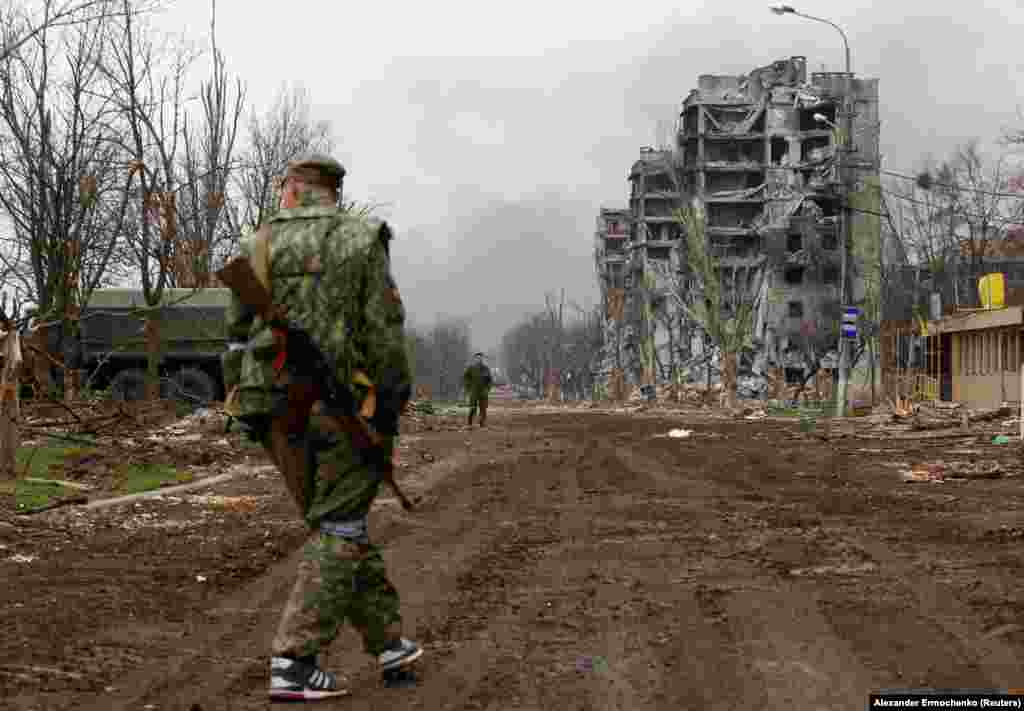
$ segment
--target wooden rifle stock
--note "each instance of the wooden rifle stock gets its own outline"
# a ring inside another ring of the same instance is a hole
[[[259,280],[248,258],[236,257],[217,273],[218,278],[238,295],[243,304],[253,309],[270,325],[295,331],[285,320],[285,311],[273,303],[271,294]],[[308,382],[302,382],[302,378],[288,385],[288,411],[284,425],[286,431],[291,434],[302,434],[306,429],[314,404],[325,399],[326,393],[321,386]],[[384,438],[372,429],[369,423],[359,415],[328,411],[324,412],[325,418],[331,428],[348,435],[354,448],[365,452],[383,451]],[[413,510],[413,504],[400,488],[394,478],[394,470],[391,459],[376,462],[384,479],[392,487],[404,510]]]

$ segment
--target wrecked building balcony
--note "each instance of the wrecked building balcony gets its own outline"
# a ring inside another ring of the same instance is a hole
[[[758,197],[746,197],[742,195],[737,195],[729,194],[734,191],[725,191],[712,194],[705,198],[704,202],[708,204],[761,204],[766,201],[766,197],[762,196]]]
[[[743,191],[755,191],[766,185],[766,172],[714,172],[705,175],[705,194],[709,196],[730,195]]]
[[[763,163],[758,161],[740,161],[736,162],[724,161],[703,161],[696,164],[689,169],[698,170],[732,172],[748,172],[752,171],[757,172],[761,171],[767,166]]]
[[[743,237],[756,235],[757,231],[752,227],[730,226],[712,226],[708,225],[705,229],[709,236],[736,237]]]
[[[707,203],[706,210],[708,228],[731,228],[735,227],[742,228],[752,227],[756,219],[762,212],[763,208],[759,201],[735,203],[731,202],[714,202],[704,201]]]

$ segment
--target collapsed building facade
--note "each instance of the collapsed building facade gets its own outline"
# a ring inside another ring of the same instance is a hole
[[[701,379],[695,365],[718,359],[698,325],[687,318],[686,306],[698,297],[697,280],[689,273],[686,234],[675,213],[680,207],[699,207],[704,217],[705,240],[717,262],[725,301],[752,300],[756,314],[752,330],[753,352],[740,360],[748,389],[763,390],[768,369],[783,368],[788,380],[800,380],[809,363],[804,354],[835,338],[840,317],[841,210],[844,190],[837,167],[837,135],[847,74],[815,72],[808,81],[805,57],[791,57],[742,75],[703,75],[682,104],[675,147],[667,150],[644,149],[630,172],[629,208],[603,208],[599,214],[595,250],[598,278],[606,310],[606,350],[597,369],[610,385],[618,377],[627,386],[669,381],[678,376]],[[849,77],[852,130],[847,167],[851,170],[849,204],[867,206],[877,204],[878,150],[878,80]],[[852,239],[878,239],[878,209],[850,210]],[[864,298],[857,262],[848,257],[852,303]]]

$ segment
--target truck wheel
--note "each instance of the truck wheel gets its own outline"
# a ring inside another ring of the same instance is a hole
[[[140,369],[127,369],[118,372],[110,381],[110,391],[114,400],[144,400],[146,393],[146,373]]]
[[[171,397],[193,405],[205,405],[215,400],[218,392],[217,385],[213,378],[203,371],[195,368],[184,368],[176,373],[172,378]]]

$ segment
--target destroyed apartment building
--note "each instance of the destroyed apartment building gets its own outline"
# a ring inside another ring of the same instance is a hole
[[[742,75],[704,75],[683,102],[673,149],[644,148],[631,170],[629,207],[603,207],[598,218],[595,252],[598,279],[606,308],[605,347],[598,369],[611,389],[672,381],[676,372],[700,382],[705,361],[717,364],[717,355],[682,307],[697,297],[696,281],[689,272],[685,231],[675,215],[684,206],[700,207],[705,219],[705,235],[718,262],[725,293],[752,300],[757,306],[752,332],[755,352],[741,360],[741,386],[750,396],[765,391],[768,368],[781,368],[790,382],[801,379],[807,364],[801,353],[834,340],[840,318],[841,208],[844,188],[837,167],[837,134],[845,88],[849,85],[853,115],[849,163],[850,205],[870,204],[878,176],[878,81],[829,72],[807,74],[805,57],[791,57]],[[879,221],[870,209],[850,211],[852,239],[878,239]],[[859,269],[852,257],[848,260],[852,302],[864,298]]]

